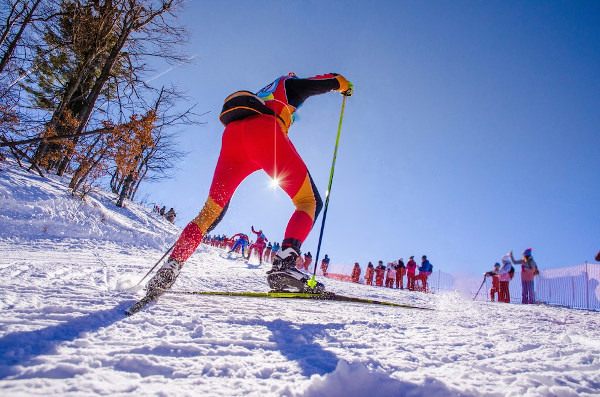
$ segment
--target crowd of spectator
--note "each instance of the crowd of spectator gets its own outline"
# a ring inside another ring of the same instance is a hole
[[[410,256],[409,260],[405,263],[403,258],[393,262],[389,262],[386,266],[381,259],[375,267],[372,262],[368,262],[364,275],[364,284],[372,286],[385,287],[395,289],[404,289],[404,279],[406,275],[406,289],[413,291],[421,291],[428,292],[427,281],[434,268],[424,254],[421,259],[421,266],[417,268],[414,256]],[[350,278],[352,282],[360,283],[362,270],[358,262],[355,262]],[[415,270],[419,271],[418,275]]]
[[[175,210],[171,207],[167,212],[166,207],[166,206],[161,207],[160,209],[158,205],[154,205],[153,210],[154,213],[157,213],[162,216],[166,218],[169,222],[173,223],[175,222],[176,214]]]
[[[424,254],[421,258],[421,265],[418,267],[412,255],[405,264],[403,258],[385,265],[380,259],[376,268],[370,261],[366,267],[363,280],[365,285],[384,287],[395,289],[406,289],[413,291],[429,292],[427,281],[434,268]],[[252,226],[252,230],[257,236],[257,241],[251,241],[245,233],[239,233],[231,237],[224,235],[205,235],[202,242],[207,245],[228,250],[230,252],[240,253],[245,259],[249,259],[253,253],[259,258],[259,262],[268,262],[272,263],[275,255],[280,250],[280,243],[268,241],[260,229],[256,232]],[[298,257],[296,267],[301,270],[308,271],[312,270],[310,266],[313,260],[311,252],[309,251]],[[350,276],[352,282],[361,283],[362,269],[357,261]],[[320,263],[320,270],[325,277],[329,276],[328,268],[331,261],[327,253]],[[244,249],[250,247],[247,254]]]
[[[531,304],[535,303],[534,292],[534,279],[539,273],[538,267],[532,255],[532,249],[528,248],[523,252],[522,259],[515,260],[512,251],[503,256],[501,260],[502,264],[498,263],[494,263],[494,269],[485,273],[483,277],[491,277],[492,281],[492,286],[490,290],[490,297],[491,301],[495,301],[497,296],[498,302],[510,303],[510,299],[509,284],[514,276],[515,270],[513,265],[521,265],[521,271],[522,297],[521,303],[525,304]]]

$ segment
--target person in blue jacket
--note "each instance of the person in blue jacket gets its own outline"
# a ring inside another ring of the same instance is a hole
[[[420,279],[422,281],[423,289],[424,292],[427,292],[427,280],[430,275],[431,275],[433,268],[433,267],[425,255],[422,256],[422,261],[421,265],[418,269],[419,273],[416,277],[416,279]]]
[[[242,257],[243,255],[244,257],[245,249],[249,243],[249,239],[247,235],[243,233],[238,233],[231,238],[234,239],[237,237],[239,237],[232,248],[229,252],[238,252],[237,249],[241,246]]]

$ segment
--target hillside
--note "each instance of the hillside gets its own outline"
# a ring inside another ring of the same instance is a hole
[[[466,300],[456,293],[432,294],[393,290],[323,279],[328,289],[344,294],[430,307],[432,311],[336,302],[167,295],[129,319],[122,311],[144,293],[135,285],[179,235],[179,229],[148,209],[131,202],[125,209],[113,206],[114,196],[95,190],[83,201],[72,196],[61,178],[44,179],[4,162],[0,176],[0,391],[5,395],[60,395],[295,396],[532,396],[588,396],[600,394],[600,313],[543,306],[506,305]],[[188,262],[174,288],[178,290],[266,291],[266,267],[212,247],[201,246]]]

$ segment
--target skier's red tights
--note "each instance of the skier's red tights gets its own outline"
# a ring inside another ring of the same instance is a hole
[[[275,117],[263,115],[258,115],[228,124],[223,134],[221,150],[206,203],[196,218],[185,227],[174,248],[171,257],[181,262],[187,260],[200,244],[203,235],[213,229],[224,215],[232,195],[241,182],[253,172],[262,169],[290,196],[296,208],[289,221],[285,233],[284,240],[294,240],[300,245],[310,232],[321,205],[321,200],[309,174],[305,164]]]

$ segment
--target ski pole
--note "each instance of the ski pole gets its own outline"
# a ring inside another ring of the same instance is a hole
[[[326,194],[326,198],[323,211],[323,215],[319,238],[316,257],[313,270],[313,274],[311,278],[307,283],[309,287],[314,289],[317,284],[315,277],[320,251],[323,235],[329,201],[331,190],[338,148],[342,124],[344,112],[345,105],[347,96],[344,95],[342,104],[339,124],[337,134],[332,163],[329,180],[328,188]]]
[[[484,274],[484,277],[482,283],[479,288],[476,294],[473,299],[474,300],[475,300],[481,290],[481,289],[483,286],[486,280],[486,276]]]
[[[175,242],[163,255],[157,262],[146,274],[136,285],[137,286],[138,285],[152,272],[162,261],[171,251],[174,248],[175,244]]]

